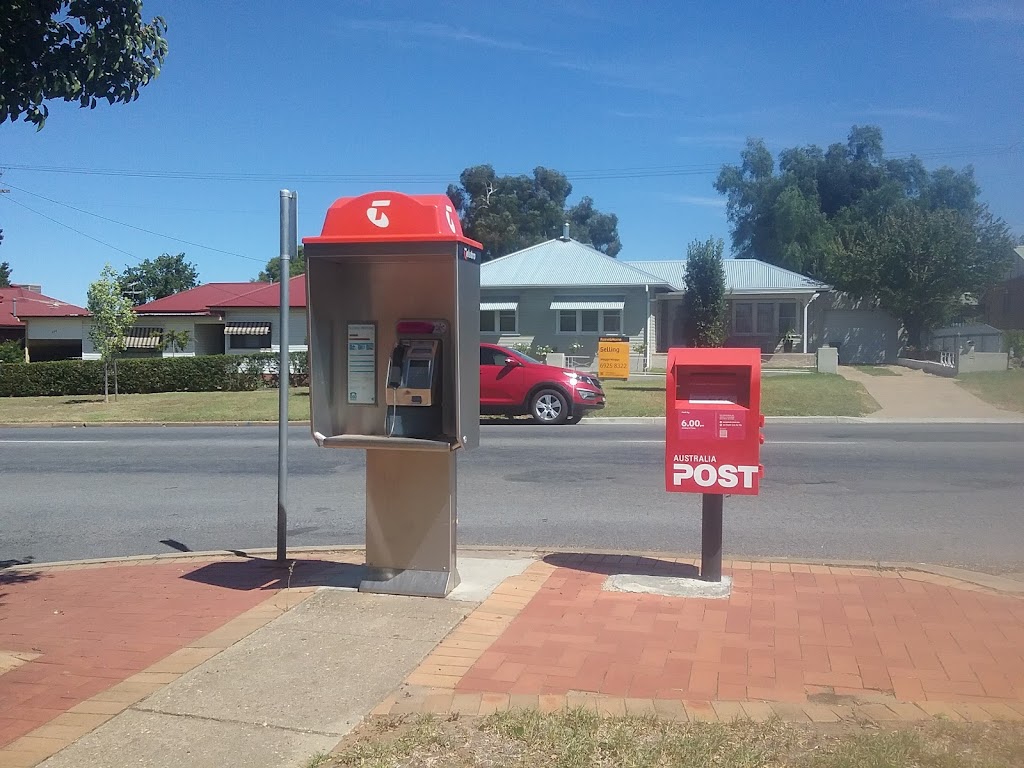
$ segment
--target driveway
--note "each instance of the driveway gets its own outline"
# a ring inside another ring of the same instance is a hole
[[[912,419],[989,419],[1022,421],[1019,414],[1001,409],[987,403],[968,392],[951,379],[899,366],[888,366],[895,376],[880,376],[868,374],[849,366],[840,366],[839,372],[844,378],[862,384],[868,392],[882,407],[869,416],[873,418]]]

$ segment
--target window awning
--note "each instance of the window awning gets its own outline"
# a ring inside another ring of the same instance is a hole
[[[261,336],[270,334],[270,323],[230,322],[225,325],[224,333],[227,335],[256,335]]]
[[[615,299],[599,298],[578,298],[556,297],[550,306],[550,310],[620,310],[624,309],[624,299],[620,298]]]
[[[124,337],[125,345],[125,349],[160,349],[162,345],[162,340],[163,328],[155,327],[134,327],[127,330]]]
[[[495,301],[482,301],[480,307],[481,311],[516,311],[518,306],[518,301],[508,300],[497,300]]]

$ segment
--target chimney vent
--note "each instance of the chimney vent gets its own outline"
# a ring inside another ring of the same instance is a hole
[[[561,239],[564,241],[568,241],[570,239],[569,232],[569,223],[565,222],[563,226],[563,231]]]

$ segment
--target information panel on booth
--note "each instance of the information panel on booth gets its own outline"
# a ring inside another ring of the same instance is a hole
[[[376,388],[376,326],[372,323],[349,323],[347,330],[347,382],[348,402],[352,404],[375,405],[377,401]]]

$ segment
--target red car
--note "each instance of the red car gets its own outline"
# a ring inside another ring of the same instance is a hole
[[[587,411],[605,407],[605,396],[597,377],[588,373],[547,365],[515,350],[492,344],[480,344],[480,387],[481,413],[487,415],[497,414],[510,416],[528,414],[538,423],[549,424],[577,423]]]

